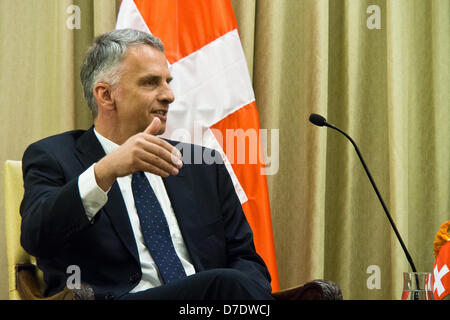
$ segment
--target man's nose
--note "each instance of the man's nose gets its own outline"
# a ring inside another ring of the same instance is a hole
[[[165,83],[163,88],[162,89],[159,99],[160,99],[160,101],[168,104],[172,103],[175,99],[173,92],[169,84],[167,83]]]

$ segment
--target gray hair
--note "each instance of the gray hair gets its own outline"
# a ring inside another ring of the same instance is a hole
[[[113,85],[117,84],[120,80],[120,63],[124,58],[127,48],[134,45],[138,45],[142,44],[150,46],[164,52],[164,47],[160,39],[148,33],[143,32],[131,29],[120,29],[98,36],[95,40],[94,44],[88,49],[82,65],[80,75],[86,101],[94,119],[95,119],[98,113],[98,106],[93,91],[95,84],[103,82]]]

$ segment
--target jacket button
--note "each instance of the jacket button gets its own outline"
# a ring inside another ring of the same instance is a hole
[[[105,296],[105,300],[113,300],[115,298],[113,294],[109,293],[106,295]]]
[[[129,282],[131,283],[135,283],[139,281],[140,279],[140,274],[138,272],[131,274],[129,277]]]

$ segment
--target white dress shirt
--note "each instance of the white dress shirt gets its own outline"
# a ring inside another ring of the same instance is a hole
[[[117,178],[118,185],[122,194],[129,217],[136,242],[141,266],[142,274],[141,280],[131,292],[132,293],[144,290],[161,285],[162,281],[154,261],[145,245],[144,239],[141,231],[139,219],[134,202],[134,199],[131,186],[132,174],[128,176]],[[183,239],[172,207],[163,182],[161,177],[145,172],[147,178],[154,191],[168,222],[169,229],[176,252],[181,261],[187,275],[195,274],[195,270]],[[107,192],[105,192],[95,183],[94,164],[79,176],[78,185],[80,193],[87,217],[91,220],[96,214],[106,203],[108,199]],[[106,154],[110,153],[119,147],[117,144],[102,136],[94,129],[94,133],[102,146]]]

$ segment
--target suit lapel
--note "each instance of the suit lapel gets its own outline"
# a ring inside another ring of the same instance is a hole
[[[127,211],[120,189],[117,182],[114,182],[108,194],[108,200],[103,209],[108,216],[121,241],[139,263],[138,251],[136,243]],[[79,159],[83,164],[85,168],[90,167],[93,163],[97,162],[106,155],[92,128],[92,127],[80,137],[77,142],[77,155]]]
[[[196,246],[195,233],[198,226],[198,221],[196,221],[196,206],[193,193],[192,186],[188,178],[184,175],[185,167],[180,170],[179,175],[162,178],[178,223],[180,230],[196,271],[200,271],[203,269]]]

